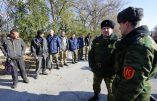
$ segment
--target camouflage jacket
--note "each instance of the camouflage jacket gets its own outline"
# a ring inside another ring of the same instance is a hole
[[[92,71],[93,72],[98,76],[103,77],[107,77],[111,76],[115,74],[112,61],[113,60],[112,53],[114,48],[114,44],[117,39],[117,36],[114,34],[110,34],[112,35],[108,38],[103,38],[103,36],[102,35],[95,38],[92,43],[91,50],[89,52],[88,59],[89,57],[88,61],[89,59],[89,66],[91,67]]]
[[[140,97],[143,91],[144,94],[150,93],[150,86],[148,82],[148,80],[154,76],[157,70],[157,65],[156,67],[157,61],[157,46],[155,42],[151,37],[149,32],[147,26],[142,26],[137,28],[128,34],[124,37],[123,37],[121,41],[116,44],[115,59],[115,68],[117,76],[114,81],[113,86],[114,96],[116,100],[114,101],[136,101],[145,101],[143,97],[148,95],[145,95],[142,97]],[[136,99],[140,98],[139,99],[139,100]]]

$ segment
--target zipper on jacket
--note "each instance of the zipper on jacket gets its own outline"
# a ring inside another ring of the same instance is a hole
[[[15,58],[16,56],[15,51],[15,47],[14,40],[12,42],[14,54]]]

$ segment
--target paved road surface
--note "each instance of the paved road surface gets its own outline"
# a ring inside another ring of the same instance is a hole
[[[16,89],[12,89],[10,88],[11,84],[11,77],[9,76],[0,76],[0,101],[86,101],[93,95],[92,90],[92,74],[88,66],[87,62],[83,61],[73,65],[75,64],[70,64],[70,66],[59,69],[61,70],[57,70],[53,69],[51,72],[50,71],[48,76],[41,75],[40,74],[39,79],[35,80],[32,76],[32,74],[29,75],[30,83],[28,84],[24,84],[21,79],[21,77],[19,77],[20,81],[17,88]],[[157,97],[157,79],[153,79],[152,81],[151,79],[152,89],[152,94]],[[107,101],[106,98],[106,88],[104,82],[102,84],[102,89],[100,97],[100,101]],[[31,73],[33,72],[28,72]]]

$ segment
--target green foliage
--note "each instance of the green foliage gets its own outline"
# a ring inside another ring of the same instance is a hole
[[[4,0],[2,1],[7,2],[5,6],[8,17],[5,18],[1,17],[0,20],[0,32],[2,29],[7,32],[6,33],[13,28],[17,28],[21,34],[21,36],[25,41],[29,42],[36,34],[37,30],[43,30],[47,33],[50,29],[53,29],[56,33],[60,34],[63,29],[66,32],[69,37],[74,33],[78,36],[81,34],[84,36],[91,32],[94,37],[96,34],[100,34],[100,24],[101,20],[106,18],[106,16],[110,16],[107,13],[108,7],[116,9],[115,7],[118,7],[118,5],[112,5],[108,3],[107,5],[103,4],[98,0]],[[117,2],[119,2],[116,0],[111,0]],[[115,14],[110,14],[110,15],[114,15]],[[111,9],[108,10],[111,11]],[[117,3],[112,3],[115,4]]]
[[[46,3],[41,0],[29,0],[27,1],[29,2],[25,3],[21,1],[19,1],[13,4],[13,3],[11,4],[15,6],[14,10],[16,11],[12,12],[13,17],[15,18],[14,22],[14,26],[18,29],[21,34],[21,37],[25,39],[27,41],[28,41],[33,37],[36,35],[36,31],[40,29],[44,29],[48,24],[49,23],[48,10]]]

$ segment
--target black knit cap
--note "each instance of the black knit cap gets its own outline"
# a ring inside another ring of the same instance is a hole
[[[117,19],[118,23],[129,21],[130,22],[137,22],[142,20],[143,14],[143,10],[144,9],[140,8],[129,7],[127,8],[122,11],[118,13]]]
[[[115,23],[111,20],[105,20],[101,22],[101,29],[104,27],[109,27],[113,29],[115,25]]]

